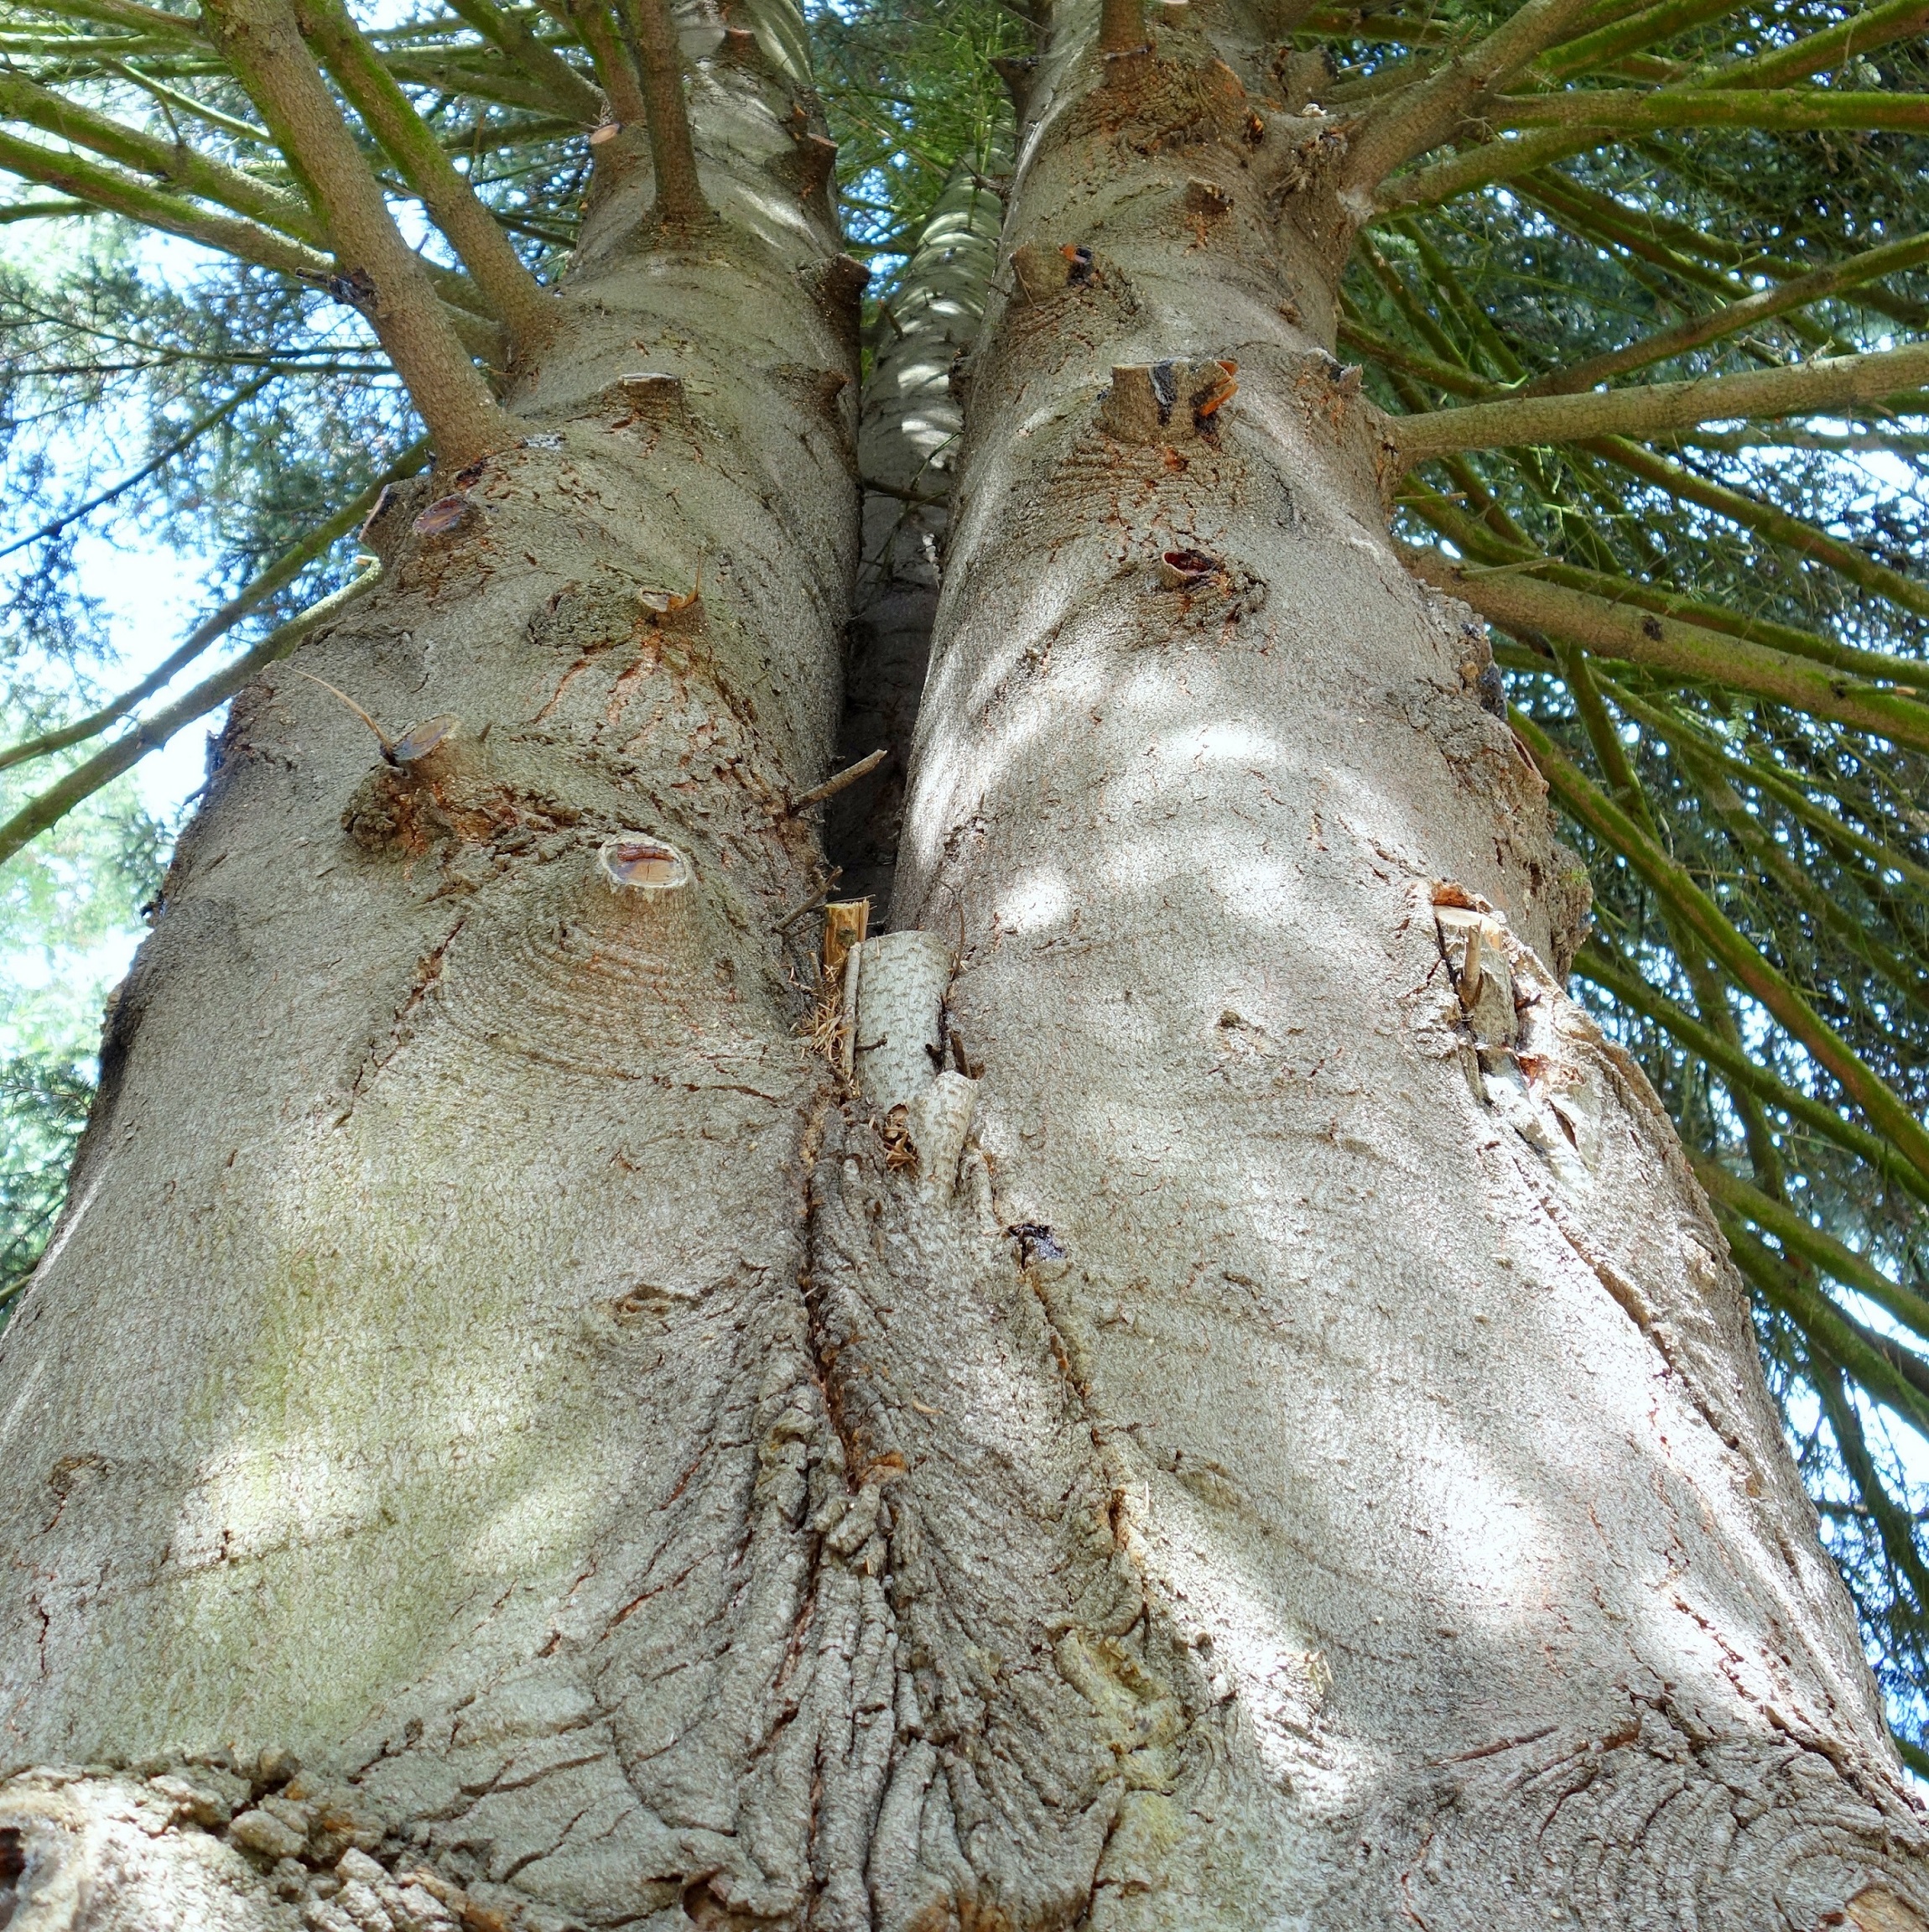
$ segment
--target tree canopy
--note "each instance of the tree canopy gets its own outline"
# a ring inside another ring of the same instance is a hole
[[[1595,930],[1576,964],[1580,991],[1670,1107],[1755,1295],[1762,1357],[1914,1768],[1929,1766],[1929,586],[1921,572],[1929,501],[1929,0],[1738,6],[1725,0],[1404,0],[1350,8],[1273,0],[1271,97],[1328,122],[1303,164],[1337,169],[1356,221],[1337,346],[1382,409],[1407,563],[1492,625],[1512,720],[1593,876]],[[318,606],[364,586],[353,535],[383,485],[485,437],[504,369],[543,329],[543,290],[567,265],[600,134],[648,119],[661,203],[697,192],[681,99],[717,55],[717,24],[658,0],[455,0],[377,8],[330,0],[15,0],[0,31],[0,165],[14,181],[0,283],[8,503],[3,653],[16,742],[0,753],[0,848],[17,944],[75,945],[151,895],[165,832],[134,808],[123,774],[299,641]],[[954,168],[980,166],[1009,89],[1022,97],[1037,21],[1000,0],[842,0],[800,23],[778,0],[736,0],[722,14],[829,121],[849,248],[871,266],[871,331],[889,329],[894,283]],[[14,1002],[13,1056],[0,1071],[0,1295],[17,1294],[49,1228],[86,1096],[91,1049],[75,1016]],[[184,549],[203,574],[211,615],[149,675],[123,682],[83,564],[82,537],[119,531]],[[1158,34],[1163,7],[1105,0],[1108,45]]]

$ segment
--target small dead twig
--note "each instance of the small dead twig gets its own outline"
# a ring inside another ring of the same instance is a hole
[[[842,875],[842,867],[833,870],[820,888],[809,898],[783,915],[777,924],[776,930],[783,933],[810,912],[824,906]]]
[[[888,755],[888,747],[878,749],[851,766],[835,774],[818,786],[796,797],[788,809],[792,816],[813,805],[822,802],[854,784],[876,768]]]

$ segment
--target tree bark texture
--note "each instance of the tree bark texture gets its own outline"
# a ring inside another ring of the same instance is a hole
[[[111,1016],[98,1107],[62,1231],[0,1355],[1,1427],[19,1463],[6,1492],[0,1664],[8,1764],[120,1764],[121,1781],[17,1781],[1,1824],[24,1833],[22,1924],[79,1885],[87,1925],[296,1924],[260,1872],[408,1825],[422,1860],[481,1888],[515,1876],[536,1924],[628,1920],[717,1871],[755,1890],[760,1860],[790,1884],[810,1815],[809,1727],[782,1725],[809,1539],[786,1515],[816,1401],[798,1291],[804,1220],[798,1143],[826,1068],[809,1049],[777,922],[815,883],[815,841],[788,801],[824,773],[836,732],[842,628],[855,554],[855,265],[839,257],[819,169],[798,161],[808,104],[756,57],[707,63],[694,89],[714,227],[678,247],[647,247],[652,190],[642,128],[598,148],[600,182],[542,359],[507,398],[526,434],[498,456],[386,500],[368,533],[393,580],[300,657],[398,734],[412,721],[453,714],[460,727],[424,755],[387,763],[363,726],[315,685],[278,669],[237,702],[210,794],[168,879],[165,909]],[[209,1757],[181,1799],[124,1771]]]
[[[630,247],[650,200],[640,162],[603,191],[543,366],[515,398],[528,441],[376,521],[397,580],[304,657],[387,724],[455,712],[384,760],[325,694],[277,674],[239,707],[155,935],[120,998],[72,1209],[0,1352],[7,1518],[0,1866],[24,1927],[802,1927],[876,1932],[1690,1926],[1919,1932],[1929,1900],[1924,1830],[1761,1380],[1739,1282],[1655,1096],[1561,990],[1585,902],[1529,759],[1480,700],[1489,654],[1470,614],[1405,575],[1386,534],[1380,424],[1330,355],[1344,137],[1285,107],[1237,14],[1162,8],[1151,51],[1105,62],[1091,0],[1060,8],[1020,149],[1002,287],[963,383],[970,418],[892,914],[822,990],[776,935],[819,882],[791,799],[825,768],[855,504],[829,228],[768,188],[787,143],[753,75],[705,67],[694,106],[716,231],[686,250]]]
[[[979,1419],[952,1441],[949,1504],[918,1513],[923,1535],[1003,1587],[921,1591],[899,1634],[930,1655],[1037,1659],[985,1685],[934,1673],[950,1728],[984,1739],[971,1764],[1019,1763],[1022,1737],[1061,1742],[996,1788],[995,1812],[1025,1820],[1033,1849],[1000,1877],[1014,1924],[1076,1909],[1103,1925],[1753,1926],[1920,1922],[1929,1885],[1920,1810],[1899,1778],[1854,1627],[1760,1382],[1743,1286],[1654,1095],[1562,991],[1584,904],[1520,744],[1479,702],[1489,653],[1468,612],[1404,575],[1386,538],[1384,431],[1330,348],[1347,139],[1325,117],[1285,112],[1235,16],[1167,8],[1150,60],[1107,76],[1063,13],[1022,143],[1006,241],[1013,271],[966,372],[970,425],[897,873],[895,921],[944,934],[959,955],[946,1018],[980,1083],[983,1189],[1037,1301],[1040,1404],[1056,1401],[1054,1469],[959,1374],[923,1383],[924,1400]],[[859,1328],[920,1297],[868,1258],[851,1269]],[[958,1207],[927,1280],[993,1247]],[[919,1424],[898,1534],[939,1456]],[[958,1817],[967,1774],[939,1773]]]
[[[824,822],[827,857],[841,868],[840,898],[871,899],[875,924],[881,926],[889,910],[911,745],[926,669],[964,414],[952,377],[978,334],[996,257],[1004,206],[991,182],[1011,167],[1010,132],[1001,128],[985,151],[954,169],[877,324],[879,336],[860,413],[859,462],[865,482],[863,549],[851,617],[849,684],[839,760],[853,763],[881,747],[890,750],[885,763],[832,803]]]

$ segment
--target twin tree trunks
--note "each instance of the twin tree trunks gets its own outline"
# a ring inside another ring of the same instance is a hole
[[[1349,221],[1334,185],[1344,143],[1271,73],[1258,24],[1221,1],[1163,10],[1149,51],[1100,56],[1094,7],[1065,4],[1032,74],[992,312],[959,379],[969,418],[888,923],[817,984],[818,834],[794,802],[832,763],[857,519],[853,278],[816,185],[773,192],[796,150],[769,63],[704,55],[691,86],[710,221],[666,231],[636,129],[599,148],[600,185],[545,346],[504,398],[527,435],[377,517],[386,581],[300,655],[385,726],[458,720],[388,747],[287,666],[238,700],[157,926],[109,1018],[101,1100],[55,1245],[0,1350],[8,1586],[0,1603],[0,1917],[17,1929],[807,1926],[835,1932],[1687,1927],[1921,1932],[1929,1841],[1760,1376],[1743,1289],[1655,1096],[1562,991],[1586,894],[1492,694],[1483,633],[1400,568],[1388,539],[1377,419],[1327,350]]]

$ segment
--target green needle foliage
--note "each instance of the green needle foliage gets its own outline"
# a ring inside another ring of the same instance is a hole
[[[1641,1063],[1675,1117],[1754,1289],[1762,1357],[1913,1765],[1929,1768],[1929,0],[1880,3],[1390,0],[1355,8],[1273,0],[1272,112],[1318,102],[1360,219],[1339,336],[1406,453],[1396,518],[1412,565],[1491,622],[1516,722],[1595,881],[1597,915],[1576,988]],[[101,628],[75,572],[75,530],[142,527],[207,559],[211,601],[266,586],[207,648],[247,642],[346,578],[346,547],[300,538],[410,456],[419,429],[380,341],[327,291],[327,186],[283,153],[186,0],[33,0],[0,25],[0,166],[20,179],[0,232],[60,237],[0,282],[9,540],[59,523],[10,557],[4,652],[23,739],[63,724],[48,667],[69,666],[68,712],[112,711]],[[345,122],[486,370],[497,315],[427,206],[445,154],[538,280],[554,276],[575,237],[593,125],[636,87],[621,14],[598,0],[356,10],[356,18],[416,121],[384,142],[346,107]],[[817,85],[840,149],[847,232],[882,299],[953,164],[984,147],[1000,104],[996,67],[1030,53],[1032,21],[1000,0],[824,0],[812,20]],[[15,1064],[1,1081],[0,1254],[16,1272],[44,1234],[78,1115],[77,1075]],[[140,699],[90,735],[8,772],[10,810],[153,700]],[[777,36],[752,1],[731,22]]]

